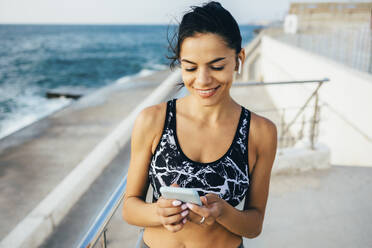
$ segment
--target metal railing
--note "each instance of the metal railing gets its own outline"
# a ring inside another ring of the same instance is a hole
[[[298,108],[292,108],[297,110],[297,112],[293,118],[288,122],[285,121],[285,115],[288,108],[255,111],[258,112],[268,112],[270,111],[275,112],[280,112],[281,117],[279,127],[278,147],[282,148],[294,145],[298,141],[304,139],[304,130],[306,123],[310,123],[310,148],[315,150],[315,140],[320,133],[316,131],[320,120],[320,110],[319,97],[318,92],[323,83],[330,81],[327,77],[323,79],[315,80],[287,81],[275,82],[240,82],[234,83],[234,87],[253,86],[283,85],[299,84],[316,83],[319,85],[316,88],[303,104],[303,105]],[[306,121],[304,117],[300,123],[301,127],[299,132],[297,136],[291,135],[289,133],[290,129],[304,112],[305,108],[313,108],[313,112],[312,117],[310,121]],[[308,106],[313,98],[314,100],[314,106]]]
[[[261,48],[260,50],[261,42],[262,38],[265,33],[263,29],[257,36],[255,36],[253,40],[245,47],[246,59],[243,66],[241,75],[237,75],[237,80],[244,80],[242,81],[254,80],[254,75],[253,77],[251,76],[255,74],[251,71],[255,69],[254,68],[255,62],[260,55]]]
[[[124,194],[126,189],[127,179],[126,175],[124,179],[120,184],[115,190],[104,207],[98,215],[86,234],[77,247],[82,248],[91,248],[95,246],[100,239],[101,247],[106,248],[107,246],[106,234],[107,230],[107,225],[116,211],[124,197]]]

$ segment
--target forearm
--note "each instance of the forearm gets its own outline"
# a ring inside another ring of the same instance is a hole
[[[241,211],[235,208],[226,202],[225,201],[225,205],[221,215],[217,218],[217,222],[222,225],[231,232],[241,236],[249,238],[253,238],[257,237],[260,233],[262,229],[262,218],[260,212],[255,209],[250,209]]]
[[[142,227],[157,226],[161,225],[160,220],[156,212],[156,207],[155,203],[147,203],[141,199],[136,197],[130,197],[124,200],[122,215],[125,221],[132,225],[140,226]]]

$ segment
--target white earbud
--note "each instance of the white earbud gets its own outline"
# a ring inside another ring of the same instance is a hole
[[[238,74],[241,74],[241,71],[242,63],[240,58],[238,58],[239,63],[238,70]]]

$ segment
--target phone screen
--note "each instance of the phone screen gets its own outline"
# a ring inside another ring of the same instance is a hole
[[[163,197],[167,199],[176,199],[185,202],[193,203],[201,206],[202,204],[198,193],[195,189],[189,188],[187,188],[171,187],[164,186],[160,188]]]

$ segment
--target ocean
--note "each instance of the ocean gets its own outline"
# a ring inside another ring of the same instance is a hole
[[[147,75],[159,70],[168,68],[167,31],[169,27],[170,37],[174,28],[166,25],[0,25],[0,139],[72,103],[73,100],[64,98],[52,99],[47,99],[45,95],[49,91],[59,91],[76,92],[87,94],[106,85],[123,82],[131,77],[141,75]],[[244,46],[253,38],[253,30],[260,27],[251,25],[240,26]]]

